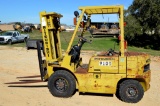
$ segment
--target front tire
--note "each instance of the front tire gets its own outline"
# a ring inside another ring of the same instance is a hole
[[[48,87],[52,95],[58,97],[71,97],[75,91],[76,87],[76,84],[74,76],[70,73],[64,70],[60,70],[56,71],[54,74],[53,73],[49,79],[48,83]]]
[[[12,40],[8,40],[8,44],[11,45],[12,45]]]
[[[132,103],[137,103],[138,102],[143,98],[144,92],[143,88],[139,82],[135,80],[126,80],[122,82],[119,87],[118,91],[118,95],[119,99],[125,102]]]

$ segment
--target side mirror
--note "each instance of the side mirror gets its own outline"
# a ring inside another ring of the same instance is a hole
[[[14,37],[16,37],[15,33],[13,36]]]
[[[79,15],[79,12],[78,11],[74,11],[75,18],[76,17],[80,16]]]

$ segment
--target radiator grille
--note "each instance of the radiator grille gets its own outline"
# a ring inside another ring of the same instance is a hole
[[[4,41],[4,38],[0,38],[0,41]]]

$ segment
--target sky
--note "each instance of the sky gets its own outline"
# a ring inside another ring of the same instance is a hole
[[[50,12],[56,12],[62,14],[63,16],[61,19],[61,23],[69,25],[73,25],[74,11],[78,10],[78,7],[83,6],[89,6],[114,5],[123,5],[126,10],[131,4],[132,4],[133,0],[1,0],[0,3],[0,19],[1,23],[18,22],[31,23],[35,24],[39,24],[40,22],[39,13],[43,11]],[[115,22],[118,20],[118,16],[114,15],[111,15],[103,16],[102,15],[97,18],[98,17],[92,17],[94,22],[105,22],[103,21]]]

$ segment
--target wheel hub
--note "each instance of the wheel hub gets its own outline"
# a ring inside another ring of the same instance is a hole
[[[66,91],[67,87],[67,81],[65,79],[61,78],[60,78],[56,80],[55,85],[56,89],[61,92],[62,92]]]
[[[130,87],[131,88],[128,88],[127,92],[128,96],[132,97],[135,96],[136,96],[137,92],[138,91],[134,88]]]

